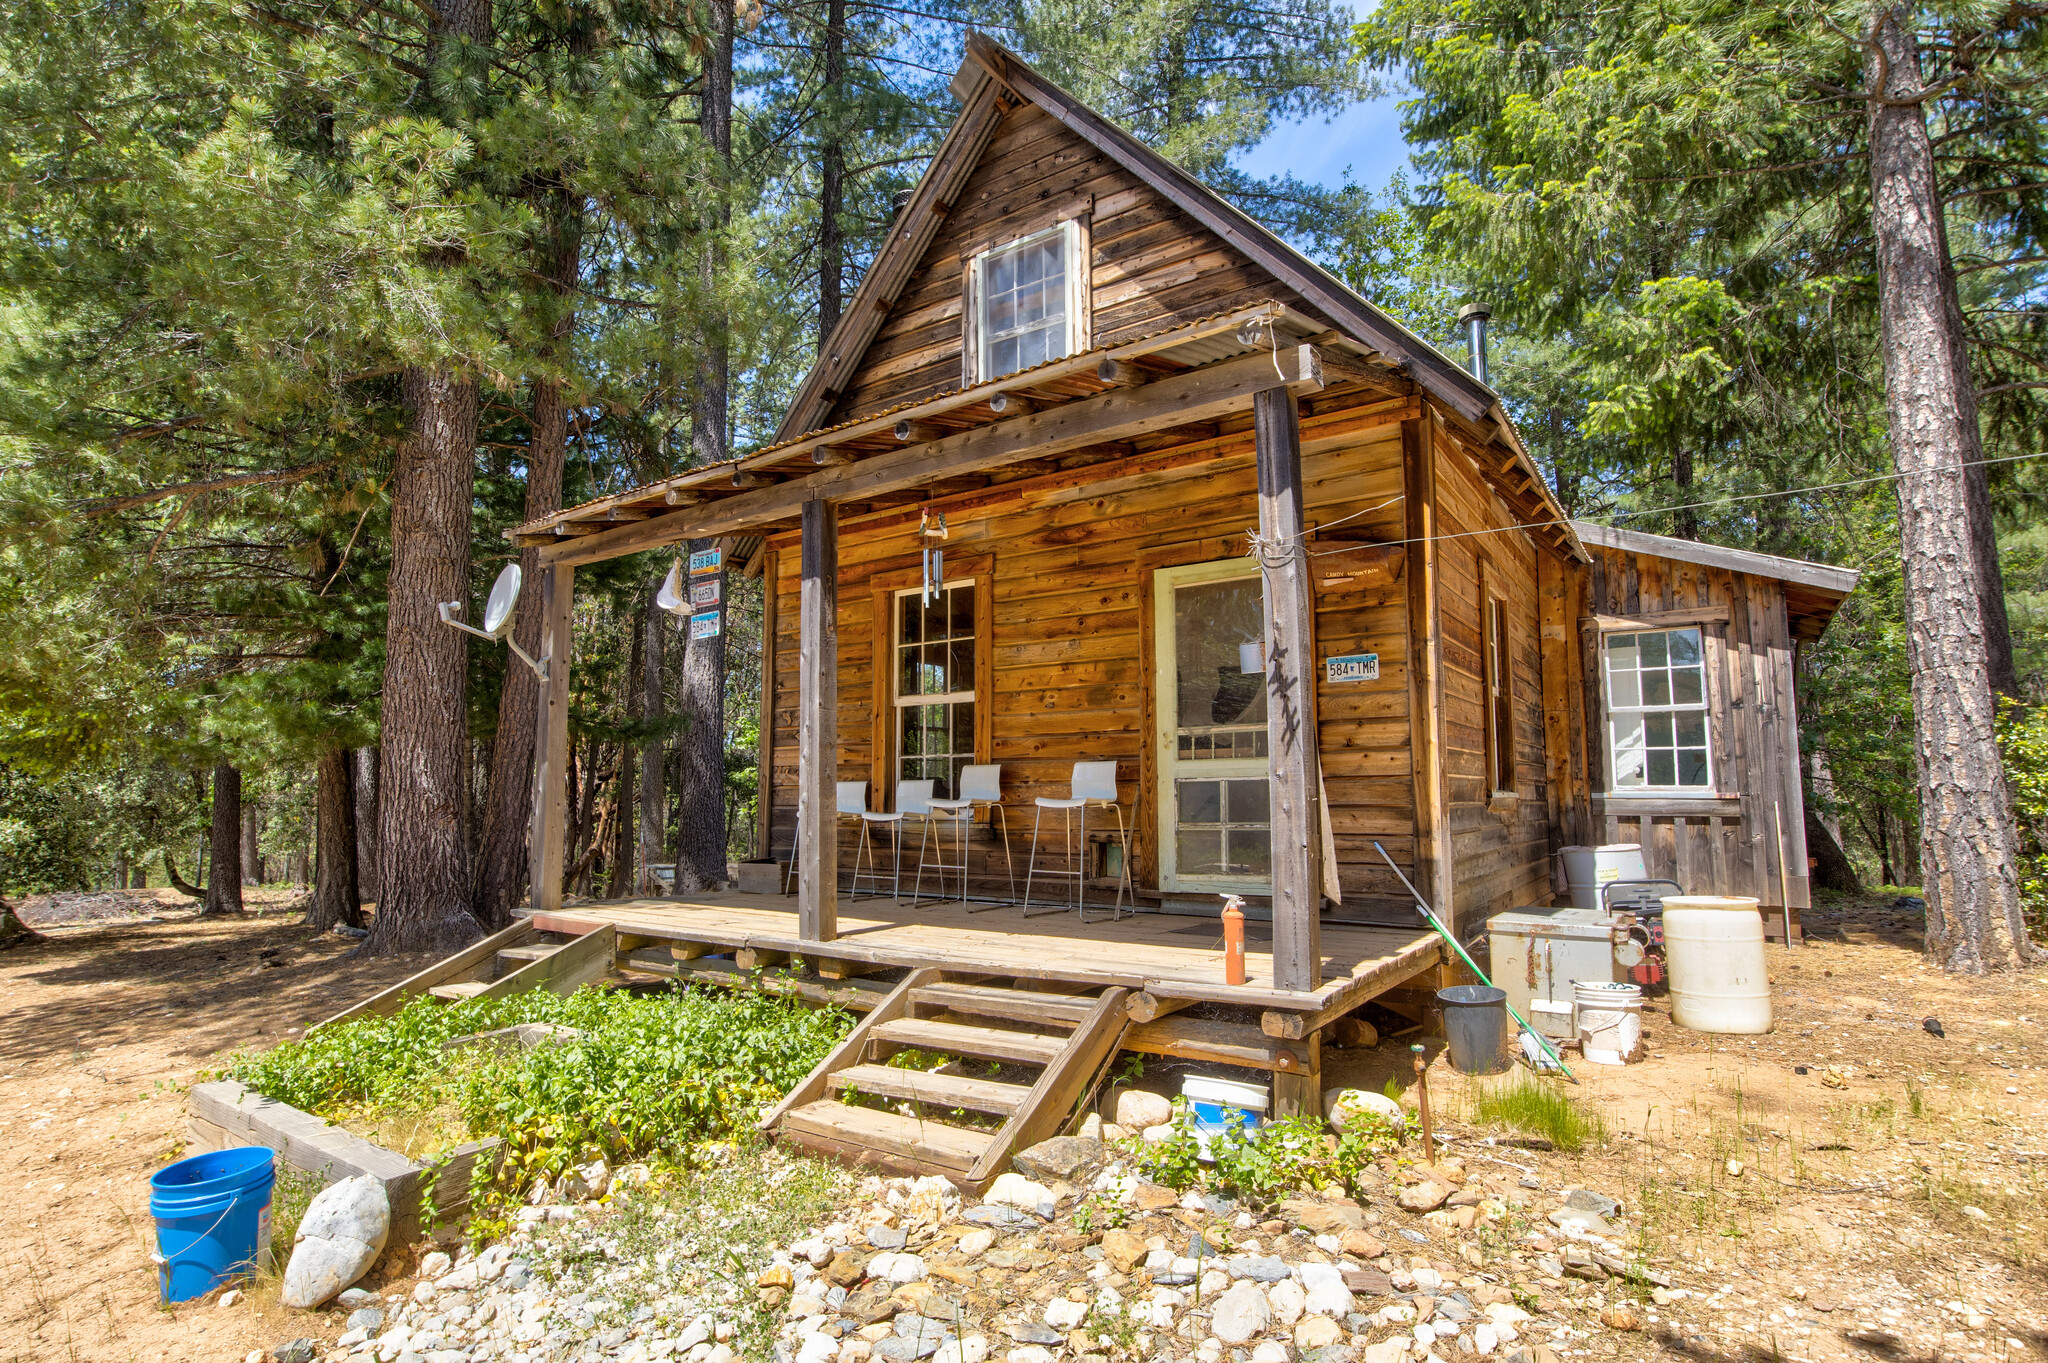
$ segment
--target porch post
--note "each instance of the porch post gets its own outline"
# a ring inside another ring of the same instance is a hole
[[[838,759],[837,704],[837,507],[815,497],[802,505],[799,670],[798,820],[799,928],[803,942],[826,942],[837,938],[837,836],[836,787]]]
[[[542,625],[538,656],[548,661],[537,718],[532,818],[529,836],[529,903],[535,913],[558,911],[561,905],[565,852],[567,797],[565,770],[568,748],[568,707],[572,635],[574,566],[543,563],[539,575]],[[511,665],[524,666],[514,658]]]
[[[1286,387],[1258,391],[1253,404],[1264,587],[1268,703],[1271,847],[1273,878],[1273,970],[1276,989],[1311,990],[1320,985],[1320,892],[1322,887],[1316,670],[1311,651],[1310,566],[1304,546],[1299,423],[1295,397]]]

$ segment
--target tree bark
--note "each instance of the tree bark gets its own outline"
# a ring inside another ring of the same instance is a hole
[[[166,848],[161,852],[166,875],[167,884],[178,892],[190,898],[204,900],[205,894],[204,886],[196,886],[186,881],[176,872],[170,851]]]
[[[844,195],[845,73],[845,0],[827,0],[823,58],[824,101],[820,114],[823,130],[820,158],[819,311],[818,345],[821,351],[841,316],[845,247],[841,221]]]
[[[661,896],[666,890],[650,869],[665,860],[666,822],[663,798],[666,755],[663,742],[656,737],[643,745],[638,798],[639,895]],[[666,612],[654,602],[659,579],[650,589],[641,626],[640,718],[651,723],[664,715],[664,677]]]
[[[1969,472],[1957,466],[1981,461],[1981,445],[1966,356],[1952,319],[1959,314],[1946,247],[1933,153],[1921,101],[1926,95],[1910,11],[1884,10],[1872,21],[1866,67],[1874,229],[1889,433],[1896,467],[1919,776],[1927,954],[1946,970],[1975,974],[2017,967],[2037,954],[2026,936],[2016,876],[2017,840],[1994,727],[1990,635]]]
[[[1852,864],[1833,833],[1810,804],[1805,810],[1805,827],[1809,852],[1817,862],[1812,883],[1818,888],[1852,894],[1861,894],[1863,888]]]
[[[724,888],[726,877],[727,838],[724,775],[724,596],[721,570],[720,633],[709,638],[687,638],[682,676],[683,711],[690,721],[679,742],[681,769],[677,795],[676,892],[695,893]],[[691,550],[712,547],[716,540],[691,540]]]
[[[46,940],[44,936],[29,927],[20,919],[15,910],[6,900],[0,898],[0,952],[17,947],[39,944]]]
[[[1695,473],[1693,452],[1689,446],[1681,445],[1673,453],[1673,472],[1676,500],[1682,507],[1674,513],[1674,535],[1678,538],[1697,541],[1699,537],[1698,512],[1688,505],[1695,499]]]
[[[439,622],[438,602],[467,600],[479,390],[474,380],[443,367],[412,367],[401,378],[409,428],[399,447],[392,492],[392,553],[388,579],[387,659],[383,691],[378,843],[381,898],[364,951],[368,954],[455,949],[480,936],[480,923],[471,911],[466,666],[466,635]]]
[[[475,912],[489,930],[509,925],[513,906],[519,902],[528,876],[528,841],[533,810],[534,749],[542,683],[525,664],[512,657],[507,663],[493,745],[492,778],[486,799],[478,866]],[[551,377],[538,377],[533,381],[525,511],[528,520],[561,508],[569,411],[564,384]],[[577,278],[580,257],[581,211],[565,194],[556,194],[550,205],[552,230],[542,250],[541,270],[558,296],[560,313],[553,330],[554,352],[543,359],[554,364],[574,325],[574,310],[565,302]],[[520,553],[524,588],[515,617],[514,638],[530,657],[540,657],[542,621],[538,552],[530,548]]]
[[[377,872],[378,858],[378,798],[381,781],[381,753],[377,746],[369,746],[355,751],[355,824],[357,836],[356,864],[360,900],[373,902],[379,899]]]
[[[314,891],[306,922],[312,930],[324,933],[340,923],[356,929],[364,926],[358,883],[355,771],[354,753],[348,748],[336,746],[323,750],[316,765]]]
[[[243,828],[241,795],[242,777],[238,769],[223,760],[213,769],[210,848],[212,865],[208,876],[200,917],[240,915],[243,911],[241,853]]]
[[[241,881],[244,886],[259,886],[264,882],[262,857],[260,845],[261,829],[260,811],[254,801],[243,801],[241,808]]]

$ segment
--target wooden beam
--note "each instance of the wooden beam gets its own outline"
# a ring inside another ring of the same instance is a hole
[[[1114,387],[1137,387],[1148,381],[1151,375],[1128,362],[1112,358],[1104,358],[1096,367],[1096,380]]]
[[[907,418],[896,422],[892,434],[899,443],[906,444],[925,443],[942,437],[945,433],[942,429],[928,422],[913,420]]]
[[[1448,841],[1442,822],[1444,786],[1442,782],[1440,645],[1437,610],[1436,496],[1433,436],[1427,414],[1401,423],[1404,499],[1404,531],[1410,551],[1406,593],[1408,660],[1410,675],[1410,739],[1416,838],[1411,873],[1419,892],[1441,911],[1446,910],[1439,897],[1449,890],[1449,881],[1437,874],[1438,843]]]
[[[757,789],[754,857],[772,857],[772,828],[774,797],[774,692],[775,688],[778,574],[772,564],[776,551],[763,544],[750,568],[761,575],[763,583],[760,635],[760,688],[757,733]]]
[[[794,516],[811,500],[869,500],[948,477],[984,472],[1024,459],[1046,459],[1114,440],[1216,418],[1245,408],[1257,392],[1283,387],[1294,392],[1314,392],[1323,386],[1318,355],[1311,347],[1291,347],[1216,363],[1158,380],[1137,389],[1120,389],[953,435],[927,444],[872,455],[849,466],[820,469],[802,478],[613,530],[572,543],[541,549],[543,559],[578,564],[597,562],[691,538],[754,530],[766,523]]]
[[[1304,1064],[1285,1070],[1276,1069],[1273,1080],[1272,1099],[1273,1117],[1280,1119],[1301,1116],[1320,1117],[1322,1082],[1321,1032],[1315,1032],[1296,1044],[1304,1056]]]
[[[1294,394],[1284,388],[1269,388],[1254,395],[1253,406],[1266,637],[1271,849],[1273,877],[1273,984],[1282,989],[1313,990],[1320,984],[1321,817],[1316,681],[1310,634],[1313,611],[1309,561],[1304,540],[1299,418]]]
[[[534,760],[533,808],[529,834],[529,903],[536,914],[560,909],[566,849],[568,730],[574,567],[543,562],[539,571],[542,623],[539,656],[546,661],[547,674],[537,715]]]
[[[838,818],[836,808],[838,748],[837,695],[838,678],[836,621],[838,576],[837,509],[829,502],[816,498],[802,505],[798,797],[799,932],[803,942],[825,942],[837,938]]]
[[[464,979],[489,965],[500,951],[525,945],[536,933],[530,922],[523,920],[458,952],[314,1025],[309,1031],[360,1016],[389,1016],[396,1013],[410,1000],[425,993],[432,986]]]
[[[1039,405],[1029,399],[1014,393],[998,393],[989,400],[988,405],[990,411],[1000,418],[1012,418],[1028,415],[1039,409]]]
[[[489,984],[476,998],[484,1000],[498,1000],[536,988],[545,988],[554,993],[568,995],[585,984],[599,980],[613,968],[618,940],[617,928],[608,924],[583,935]]]

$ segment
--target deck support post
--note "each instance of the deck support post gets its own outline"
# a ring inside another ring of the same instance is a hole
[[[572,620],[575,569],[567,564],[544,563],[539,574],[542,626],[538,657],[546,660],[547,673],[537,714],[534,759],[533,808],[529,834],[529,903],[534,913],[556,912],[561,907],[566,848],[568,721]]]
[[[1435,432],[1430,415],[1402,422],[1404,530],[1410,545],[1407,591],[1410,734],[1416,835],[1410,872],[1419,890],[1443,920],[1455,930],[1457,912],[1452,897],[1443,761],[1442,698],[1442,649],[1437,549]]]
[[[1312,655],[1310,565],[1304,539],[1299,418],[1294,394],[1283,387],[1255,393],[1253,406],[1266,641],[1266,676],[1269,740],[1274,988],[1311,991],[1320,985],[1321,815],[1315,660]]]
[[[1306,1115],[1319,1118],[1323,1115],[1321,1104],[1322,1081],[1321,1066],[1322,1030],[1318,1029],[1292,1048],[1305,1056],[1305,1062],[1299,1068],[1273,1071],[1273,1116],[1279,1118]]]
[[[836,614],[838,577],[837,506],[819,497],[803,502],[801,525],[801,566],[799,663],[798,844],[794,850],[799,874],[798,919],[803,942],[827,942],[837,938],[838,817],[835,806],[838,763]]]

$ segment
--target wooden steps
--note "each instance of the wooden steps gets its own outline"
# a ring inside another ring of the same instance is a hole
[[[983,1191],[1008,1164],[1013,1153],[1058,1133],[1114,1055],[1126,1025],[1125,990],[1116,986],[1077,996],[993,984],[980,975],[950,981],[939,968],[913,970],[760,1124],[764,1133],[822,1153],[907,1173],[944,1175],[969,1190]],[[883,1062],[903,1049],[997,1064],[1010,1072],[999,1078],[904,1068]]]
[[[566,994],[605,975],[613,967],[618,931],[608,923],[579,935],[538,931],[528,922],[520,922],[441,960],[422,971],[326,1020],[321,1026],[359,1016],[387,1016],[397,1012],[413,999],[424,996],[450,1004],[472,999],[498,999],[539,987]]]
[[[430,986],[427,992],[430,996],[449,1001],[457,1001],[475,997],[489,988],[489,981],[465,981],[456,983]]]
[[[1029,1089],[1024,1085],[882,1065],[864,1064],[833,1072],[828,1081],[827,1092],[838,1093],[850,1088],[869,1095],[915,1101],[951,1109],[964,1109],[1008,1116],[1018,1110],[1029,1096]]]

